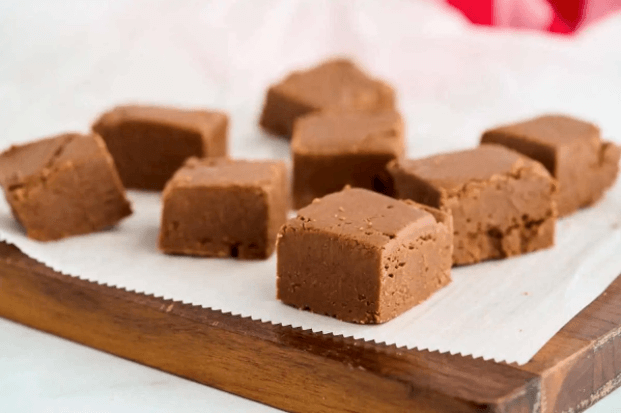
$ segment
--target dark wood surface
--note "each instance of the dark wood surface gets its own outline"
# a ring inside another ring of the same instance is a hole
[[[285,410],[300,412],[346,411],[351,412],[409,411],[424,412],[577,412],[585,409],[617,387],[621,379],[621,278],[617,279],[599,298],[571,321],[525,366],[517,366],[434,352],[410,350],[258,322],[232,315],[97,284],[57,273],[27,257],[14,247],[0,242],[0,316],[115,355]]]

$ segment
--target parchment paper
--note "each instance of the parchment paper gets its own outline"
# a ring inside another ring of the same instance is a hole
[[[231,155],[252,158],[288,158],[288,143],[263,133],[256,125],[266,86],[294,68],[308,66],[327,56],[346,55],[357,60],[372,73],[390,81],[399,91],[400,109],[407,120],[408,154],[413,157],[476,145],[481,132],[492,125],[550,111],[573,114],[600,124],[606,137],[621,143],[621,50],[611,40],[621,37],[621,18],[617,16],[571,40],[471,28],[460,17],[433,4],[412,2],[283,1],[239,2],[70,2],[38,3],[28,15],[8,1],[0,6],[0,141],[2,147],[68,130],[86,130],[100,112],[118,103],[139,102],[220,108],[232,114]],[[275,258],[258,262],[164,256],[155,249],[161,203],[158,194],[130,191],[136,213],[113,230],[51,243],[29,241],[12,218],[4,201],[0,202],[0,239],[13,243],[30,256],[63,273],[267,321],[387,343],[521,363],[527,362],[562,326],[599,295],[621,271],[621,184],[617,184],[600,204],[559,222],[556,247],[517,258],[454,269],[452,283],[421,305],[382,326],[357,326],[289,308],[275,300]]]

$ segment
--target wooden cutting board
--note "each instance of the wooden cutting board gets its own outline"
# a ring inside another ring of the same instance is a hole
[[[297,412],[380,412],[384,411],[533,413],[538,412],[577,412],[585,410],[621,384],[621,276],[595,301],[573,319],[526,365],[519,366],[433,352],[401,349],[391,346],[264,323],[208,309],[127,291],[60,274],[31,259],[12,246],[0,242],[0,316],[49,333],[152,367],[282,409]]]

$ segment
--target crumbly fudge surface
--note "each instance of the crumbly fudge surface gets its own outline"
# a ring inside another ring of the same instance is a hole
[[[399,197],[413,200],[452,212],[454,221],[454,254],[453,259],[455,264],[470,264],[489,259],[502,258],[553,246],[556,217],[556,182],[542,165],[501,146],[493,145],[484,145],[476,149],[434,156],[418,160],[406,160],[393,163],[389,168],[395,180],[396,191]]]
[[[599,128],[593,124],[562,115],[547,115],[525,121],[495,128],[485,132],[482,137],[482,143],[494,143],[506,146],[542,163],[559,182],[559,193],[557,199],[559,215],[566,216],[583,207],[591,205],[598,201],[615,181],[618,174],[621,151],[615,144],[601,141]]]
[[[59,239],[67,236],[83,234],[96,231],[115,224],[123,218],[131,214],[131,208],[111,157],[102,139],[96,135],[82,135],[74,133],[45,139],[19,146],[14,146],[0,155],[0,182],[4,189],[6,197],[16,218],[25,228],[29,237],[43,241]]]
[[[403,231],[409,231],[411,226],[428,226],[436,223],[434,216],[425,210],[413,208],[404,202],[356,188],[352,188],[344,191],[345,196],[340,193],[318,199],[306,207],[298,211],[297,220],[293,220],[288,224],[290,228],[303,227],[310,230],[335,231],[339,236],[346,237],[361,243],[381,247],[388,240],[395,238]]]
[[[356,323],[382,323],[393,318],[426,299],[435,291],[450,282],[452,247],[452,219],[448,214],[431,208],[390,198],[367,190],[354,188],[344,190],[317,200],[299,211],[298,217],[290,220],[282,227],[278,238],[277,291],[278,298],[285,303],[298,308]]]
[[[535,163],[525,158],[518,153],[497,145],[484,145],[473,150],[467,150],[438,155],[416,160],[400,160],[401,167],[412,174],[436,187],[446,191],[455,191],[467,184],[479,181],[487,181],[497,176],[516,174],[523,168],[531,168],[537,173],[548,175],[542,168],[538,168]]]
[[[57,137],[42,139],[42,140],[21,145],[14,145],[0,155],[0,178],[6,191],[9,186],[21,184],[39,172],[45,169],[49,169],[54,164],[57,154],[71,139],[72,135],[65,135]]]
[[[190,157],[226,157],[228,118],[223,112],[200,110],[188,110],[151,106],[129,105],[117,107],[101,116],[93,126],[93,130],[103,137],[114,159],[124,184],[128,187],[151,190],[161,190],[177,169],[181,167],[185,160]]]
[[[285,222],[288,202],[285,163],[273,161],[248,161],[221,159],[191,159],[170,180],[163,193],[163,208],[159,242],[159,248],[165,253],[218,257],[231,257],[245,259],[267,258],[273,253],[278,228]]]

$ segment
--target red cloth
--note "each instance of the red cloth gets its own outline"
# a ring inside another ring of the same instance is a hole
[[[528,28],[542,30],[557,33],[570,34],[600,18],[621,9],[621,0],[446,0],[449,4],[458,9],[471,21],[476,24]]]

